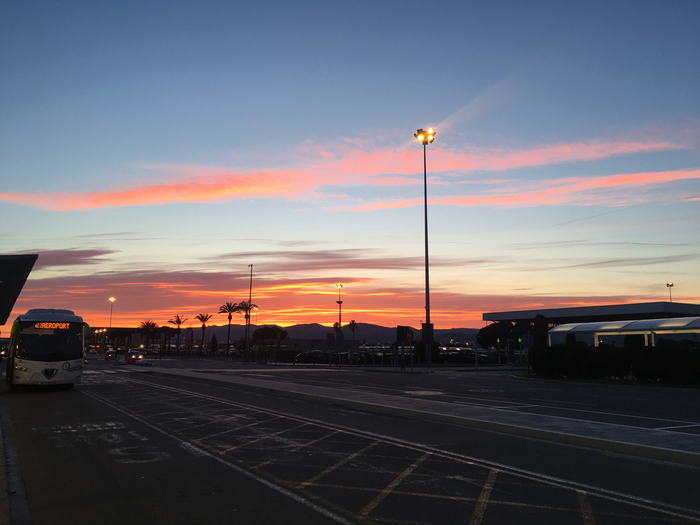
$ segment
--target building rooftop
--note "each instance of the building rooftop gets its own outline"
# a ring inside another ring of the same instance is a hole
[[[486,313],[482,314],[482,319],[486,321],[533,321],[538,314],[544,316],[548,322],[556,324],[632,320],[655,319],[687,317],[700,317],[700,305],[671,302],[653,302],[649,303],[637,303],[618,305],[612,305],[577,307]]]

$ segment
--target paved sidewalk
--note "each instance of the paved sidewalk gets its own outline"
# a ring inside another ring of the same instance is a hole
[[[330,402],[369,410],[443,422],[563,443],[690,465],[700,466],[700,435],[632,426],[580,420],[562,417],[518,412],[506,409],[478,407],[416,397],[388,395],[347,388],[334,388],[247,377],[221,369],[193,370],[170,368],[159,368],[139,371],[168,375],[192,377],[235,384],[244,388],[267,392],[280,393],[322,402]]]

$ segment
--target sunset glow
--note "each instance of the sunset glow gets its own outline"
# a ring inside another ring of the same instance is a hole
[[[507,10],[448,3],[416,16],[414,4],[345,6],[340,18],[334,8],[274,2],[268,12],[253,4],[192,7],[174,4],[165,11],[140,5],[95,6],[76,19],[72,8],[48,5],[40,19],[23,3],[12,8],[12,24],[6,25],[0,151],[0,236],[4,254],[40,254],[11,317],[34,307],[71,308],[94,326],[113,326],[137,326],[147,318],[163,326],[177,314],[196,327],[195,315],[250,298],[259,306],[255,323],[289,325],[316,323],[330,328],[338,318],[338,283],[342,283],[342,321],[418,327],[425,319],[423,189],[423,149],[417,129],[435,133],[426,155],[430,244],[431,319],[436,328],[483,327],[483,312],[669,300],[666,282],[674,282],[673,302],[700,302],[700,105],[696,67],[700,38],[692,16],[661,7],[640,6],[632,20],[624,10],[571,4],[552,12],[536,6],[514,5]],[[406,49],[408,35],[434,34],[434,49]],[[210,324],[227,324],[227,315],[215,314]],[[430,86],[430,95],[417,95],[420,82]]]

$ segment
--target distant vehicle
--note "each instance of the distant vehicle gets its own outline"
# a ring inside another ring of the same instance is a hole
[[[105,356],[104,360],[115,360],[115,351],[113,350],[109,350],[104,354]]]
[[[127,355],[127,361],[126,359],[127,364],[137,364],[142,361],[145,357],[145,353],[139,350],[130,350]]]
[[[12,389],[21,384],[50,385],[65,385],[68,389],[81,382],[84,360],[84,323],[82,317],[75,315],[74,311],[59,309],[31,309],[25,314],[19,315],[12,325],[6,368],[6,381]]]

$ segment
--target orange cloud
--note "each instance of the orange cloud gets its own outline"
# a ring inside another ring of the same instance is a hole
[[[87,192],[67,192],[17,193],[0,193],[0,200],[28,206],[60,211],[119,206],[152,205],[173,202],[207,202],[235,198],[247,198],[295,195],[308,190],[324,182],[299,171],[271,171],[242,174],[230,173],[211,175],[195,175],[188,179],[176,182],[137,186],[129,188]]]

